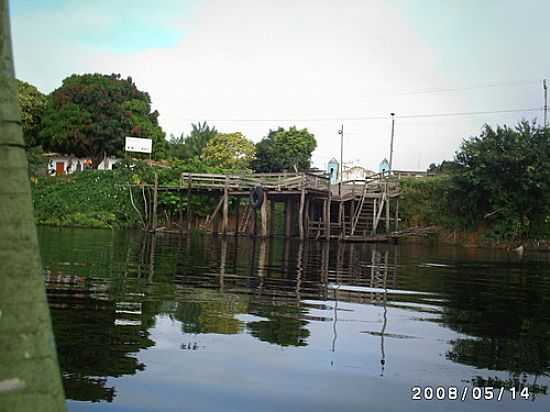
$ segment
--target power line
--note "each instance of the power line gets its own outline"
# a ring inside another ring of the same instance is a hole
[[[316,118],[306,118],[252,119],[218,119],[200,118],[210,122],[232,122],[236,123],[269,122],[314,122],[337,121],[357,121],[380,120],[388,120],[389,116],[375,115],[368,116],[346,117]],[[528,112],[542,111],[542,108],[525,108],[521,109],[510,109],[487,111],[454,112],[442,113],[412,114],[396,115],[395,118],[405,119],[416,118],[454,117],[455,116],[469,116],[493,114],[509,113]],[[185,118],[182,120],[196,121],[199,117],[193,118]]]

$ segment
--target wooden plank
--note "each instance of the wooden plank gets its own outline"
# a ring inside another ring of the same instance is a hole
[[[157,229],[157,219],[158,197],[158,175],[155,171],[154,178],[154,185],[153,200],[152,221],[152,230],[154,233]]]
[[[260,235],[264,238],[267,237],[268,233],[267,224],[268,224],[267,219],[267,215],[268,205],[267,196],[265,192],[263,192],[264,200],[261,207],[260,211],[261,227],[261,231]]]
[[[304,238],[304,214],[305,192],[305,182],[303,182],[302,185],[300,198],[299,215],[299,229],[300,239],[303,240]]]
[[[228,206],[229,202],[228,189],[228,180],[226,177],[226,183],[224,188],[223,203],[223,212],[222,229],[222,233],[225,234],[227,233],[228,225]]]
[[[289,239],[292,235],[292,211],[293,203],[294,203],[291,198],[290,198],[286,200],[285,205],[285,236]]]

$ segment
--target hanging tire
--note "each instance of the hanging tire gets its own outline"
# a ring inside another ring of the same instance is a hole
[[[264,201],[264,194],[265,192],[262,186],[256,186],[250,193],[249,198],[250,204],[253,208],[257,209],[261,207]]]

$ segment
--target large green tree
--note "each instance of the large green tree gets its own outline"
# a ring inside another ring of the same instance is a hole
[[[42,117],[46,108],[47,101],[47,97],[34,86],[24,81],[16,80],[17,92],[17,99],[21,112],[21,117],[24,140],[27,147],[32,147],[40,145],[39,134]]]
[[[539,127],[534,123],[523,121],[515,129],[505,126],[494,129],[486,125],[480,136],[465,140],[456,155],[457,168],[452,175],[451,186],[449,190],[451,205],[459,215],[464,215],[470,223],[489,222],[494,227],[496,236],[500,238],[517,239],[534,234],[550,222],[550,129]]]
[[[73,75],[65,79],[61,87],[57,89],[50,95],[46,111],[42,120],[42,129],[40,135],[48,149],[90,158],[95,169],[105,155],[121,156],[124,146],[124,140],[127,135],[153,139],[153,155],[156,159],[166,157],[168,146],[164,133],[158,124],[158,111],[151,111],[151,100],[148,93],[139,90],[130,77],[124,79],[118,74],[105,75],[101,74],[86,74],[82,75]]]
[[[280,172],[284,170],[292,171],[296,170],[300,171],[308,169],[310,166],[311,156],[317,145],[314,135],[306,129],[297,129],[295,126],[288,129],[280,128],[276,130],[270,130],[268,136],[256,144],[256,158],[253,163],[253,168],[258,172]]]
[[[24,81],[16,80],[17,94],[17,99],[21,112],[21,116],[23,135],[26,148],[30,174],[35,175],[45,172],[46,159],[43,155],[39,134],[41,126],[42,117],[45,111],[47,103],[47,97],[43,94],[34,86]]]
[[[252,160],[254,159],[255,149],[254,143],[246,138],[242,133],[238,132],[232,133],[220,133],[210,140],[203,151],[203,158],[210,164],[215,167],[220,167],[225,169],[238,170],[243,170],[249,168]]]
[[[48,307],[44,287],[44,281],[33,214],[30,185],[27,170],[27,162],[23,137],[21,115],[17,103],[8,8],[8,0],[0,0],[0,259],[2,266],[0,282],[0,407],[2,411],[18,412],[39,410],[55,412],[65,410],[64,399]]]

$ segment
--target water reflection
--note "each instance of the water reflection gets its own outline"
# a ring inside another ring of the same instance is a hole
[[[270,349],[286,350],[284,359],[295,359],[283,372],[298,375],[313,368],[321,385],[329,381],[329,369],[322,369],[323,363],[338,372],[343,382],[354,375],[383,380],[390,386],[400,384],[401,396],[408,396],[408,387],[420,384],[518,386],[529,385],[533,395],[546,394],[550,369],[549,333],[550,293],[546,256],[515,262],[504,256],[452,249],[436,249],[415,245],[381,245],[246,239],[200,236],[144,235],[140,233],[42,229],[40,233],[43,258],[47,270],[48,292],[67,396],[72,400],[117,402],[117,392],[131,376],[143,374],[149,383],[161,378],[154,370],[153,354],[167,350],[162,333],[178,327],[177,349],[180,354],[224,353],[228,356],[251,355],[245,362],[258,369],[262,361],[252,355],[259,351],[269,351],[266,358],[284,356]],[[358,389],[341,399],[341,405],[360,404],[364,389]],[[266,383],[281,388],[290,381],[268,375]],[[373,399],[384,394],[373,385],[369,393]],[[356,386],[339,383],[336,387],[345,392]],[[200,358],[201,368],[210,368],[209,358]],[[176,362],[177,352],[169,352]]]

